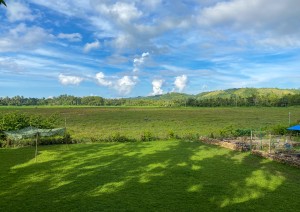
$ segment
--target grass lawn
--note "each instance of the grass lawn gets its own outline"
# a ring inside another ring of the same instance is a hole
[[[216,211],[220,210],[229,211],[297,211],[300,207],[300,170],[245,153],[237,152],[196,142],[170,141],[155,141],[157,142],[83,144],[69,145],[69,149],[66,145],[43,146],[39,147],[38,162],[34,161],[34,148],[30,147],[15,149],[0,149],[0,211],[96,211],[107,210],[114,211],[118,210],[139,211]]]

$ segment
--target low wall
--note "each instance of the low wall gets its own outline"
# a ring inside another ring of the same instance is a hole
[[[250,149],[250,145],[245,142],[237,140],[221,140],[205,138],[200,138],[200,141],[204,143],[220,146],[226,148],[233,150],[244,152],[242,151],[249,151]]]
[[[296,154],[290,153],[292,154],[276,153],[267,153],[262,151],[256,150],[252,150],[251,154],[257,155],[261,157],[268,158],[275,161],[286,164],[300,168],[300,154]]]

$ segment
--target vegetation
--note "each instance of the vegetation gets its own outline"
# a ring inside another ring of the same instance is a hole
[[[40,147],[37,162],[34,161],[34,148],[8,149],[0,149],[0,208],[4,211],[115,211],[213,211],[297,211],[300,206],[298,199],[300,192],[299,182],[300,174],[298,169],[264,159],[245,153],[241,153],[213,146],[205,145],[198,142],[181,142],[172,140],[140,143],[107,143],[64,146],[46,146]]]
[[[2,4],[6,6],[7,6],[4,0],[0,0],[0,6]]]
[[[17,130],[30,126],[38,128],[42,128],[49,129],[56,127],[58,123],[59,119],[57,114],[53,114],[48,117],[43,116],[38,114],[31,114],[31,115],[23,113],[17,112],[9,112],[11,113],[0,114],[0,120],[2,121],[0,124],[0,132],[2,131],[6,131]]]
[[[51,117],[57,113],[57,127],[64,127],[66,118],[67,129],[68,133],[72,136],[73,142],[79,143],[84,142],[97,142],[106,141],[113,142],[117,141],[121,142],[134,141],[151,141],[159,139],[188,138],[191,140],[196,139],[200,136],[219,137],[249,135],[249,130],[272,130],[279,133],[282,128],[288,127],[289,121],[288,113],[291,112],[291,123],[299,122],[300,115],[300,111],[298,107],[281,108],[249,107],[227,108],[165,108],[143,107],[43,107],[0,107],[0,113],[7,117],[17,112],[26,114],[26,116],[33,117],[37,116],[44,117]],[[6,118],[3,123],[7,125]]]
[[[22,96],[16,96],[11,98],[7,97],[0,98],[0,106],[29,106],[52,105],[64,105],[103,106],[150,106],[173,107],[182,107],[186,106],[193,107],[229,107],[236,106],[234,107],[256,106],[279,107],[283,107],[300,105],[300,90],[274,89],[264,89],[244,88],[242,89],[231,89],[223,91],[206,92],[196,95],[191,95],[179,93],[170,93],[162,95],[132,98],[110,99],[106,99],[98,96],[78,97],[67,95],[63,95],[52,98],[26,98]]]

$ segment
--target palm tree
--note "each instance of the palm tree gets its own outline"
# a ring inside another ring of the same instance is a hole
[[[0,0],[0,5],[3,4],[6,6],[7,6],[4,0]]]

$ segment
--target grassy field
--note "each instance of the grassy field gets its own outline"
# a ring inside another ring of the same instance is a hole
[[[300,207],[300,188],[299,184],[300,174],[299,169],[280,164],[245,153],[237,152],[196,142],[170,141],[138,142],[136,143],[110,143],[65,145],[42,146],[39,150],[38,161],[34,161],[34,147],[14,149],[0,149],[0,205],[1,211],[100,211],[104,210],[113,211],[121,210],[132,211],[250,211],[297,211]]]
[[[153,136],[158,137],[163,139],[168,137],[170,133],[181,136],[188,134],[210,135],[211,133],[218,134],[220,130],[231,125],[235,128],[239,128],[254,129],[258,130],[263,127],[280,124],[288,125],[288,113],[291,112],[291,122],[295,122],[300,119],[300,108],[295,107],[285,108],[257,108],[253,107],[249,108],[171,108],[131,107],[112,107],[108,108],[100,107],[93,107],[89,108],[79,107],[43,107],[39,108],[27,107],[0,107],[0,113],[6,113],[12,111],[17,111],[34,114],[42,114],[49,116],[54,113],[58,113],[61,117],[60,126],[64,128],[64,123],[65,117],[67,122],[67,128],[74,139],[81,140],[95,140],[108,137],[118,133],[129,138],[140,139],[141,135],[146,132],[150,132]]]

